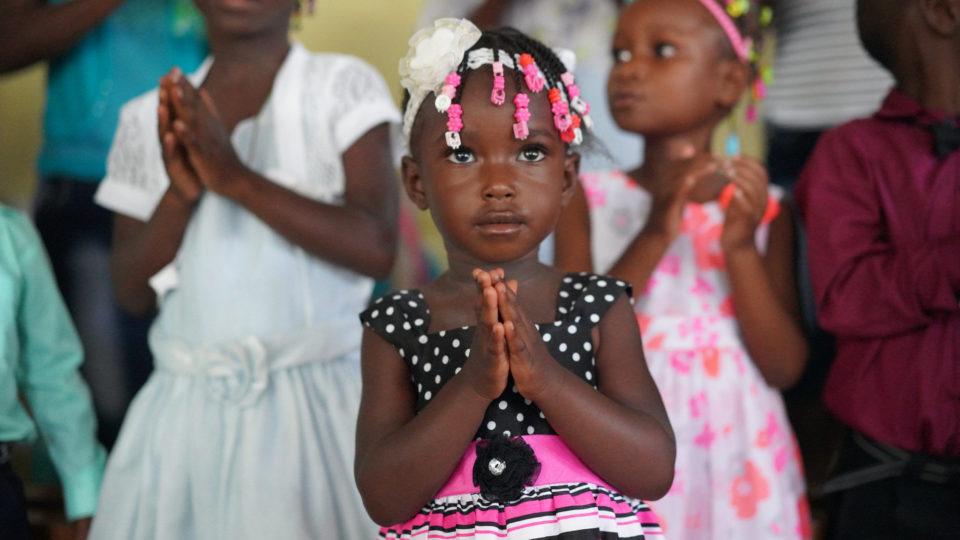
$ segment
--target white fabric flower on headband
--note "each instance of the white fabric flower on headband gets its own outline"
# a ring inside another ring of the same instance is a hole
[[[409,51],[399,62],[399,71],[402,87],[409,92],[410,98],[404,115],[403,130],[404,139],[409,147],[409,139],[413,121],[424,99],[429,93],[438,91],[442,85],[446,76],[457,68],[467,51],[479,41],[482,33],[473,23],[464,19],[445,18],[435,21],[432,28],[426,28],[419,31],[409,40]]]

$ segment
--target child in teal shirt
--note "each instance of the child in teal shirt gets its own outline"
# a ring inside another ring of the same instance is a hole
[[[67,516],[77,529],[78,537],[83,538],[95,511],[106,454],[95,438],[96,423],[89,391],[79,373],[83,351],[75,330],[55,283],[47,256],[36,231],[24,215],[0,204],[0,528],[4,538],[16,539],[28,537],[22,485],[9,464],[10,444],[35,440],[38,426],[62,481]],[[22,395],[32,414],[32,418],[18,397]]]

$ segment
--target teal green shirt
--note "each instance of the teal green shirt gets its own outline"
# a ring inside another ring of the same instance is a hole
[[[202,19],[189,0],[126,0],[66,53],[49,63],[43,138],[38,164],[41,176],[65,176],[97,183],[105,176],[106,161],[121,107],[125,102],[157,86],[160,78],[175,65],[185,72],[192,72],[208,54]],[[52,0],[52,3],[64,3],[71,0]]]
[[[63,485],[67,516],[70,520],[94,515],[106,454],[95,438],[96,423],[89,391],[79,372],[83,357],[82,347],[53,277],[49,262],[38,235],[29,220],[18,212],[0,205],[0,442],[32,441],[36,436],[38,425]],[[18,399],[19,394],[24,397],[32,412],[32,419]]]

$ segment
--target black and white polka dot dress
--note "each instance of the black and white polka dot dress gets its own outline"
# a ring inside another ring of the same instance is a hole
[[[418,412],[428,405],[447,382],[457,375],[470,355],[475,327],[469,326],[428,333],[431,314],[422,294],[415,290],[405,290],[382,296],[360,315],[362,323],[394,346],[409,370],[411,383],[416,391]],[[592,331],[610,307],[622,296],[631,297],[629,285],[617,279],[588,273],[567,274],[562,280],[556,301],[554,321],[536,325],[549,351],[556,361],[595,388],[598,380]],[[476,439],[489,439],[500,436],[556,435],[549,422],[535,404],[521,396],[511,379],[502,395],[491,403],[476,434]],[[445,529],[451,503],[436,499],[412,521],[381,530],[381,536],[387,538],[419,538],[417,524],[434,532]],[[636,520],[638,515],[650,516],[643,502],[627,499],[603,487],[566,485],[562,489],[588,489],[595,495],[616,499],[626,510],[636,523],[645,526],[639,535],[633,534],[639,525],[620,531],[630,533],[609,538],[639,538],[660,530],[650,519]],[[495,503],[476,496],[475,507],[481,510],[494,503],[504,506],[501,533],[525,523],[523,517],[511,513],[509,509],[536,493],[543,497],[542,486],[527,487],[523,500],[507,504]],[[449,523],[451,530],[463,534],[464,516],[472,507],[460,497],[455,504],[459,518]],[[489,515],[484,515],[485,526],[490,526]],[[611,520],[605,519],[599,525],[609,526]],[[581,497],[576,499],[578,506],[584,502]],[[564,509],[557,507],[558,516]]]

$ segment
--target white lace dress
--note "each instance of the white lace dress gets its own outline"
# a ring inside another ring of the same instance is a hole
[[[160,311],[149,337],[157,368],[132,404],[108,465],[91,537],[95,539],[154,539],[370,538],[377,530],[364,511],[353,478],[354,430],[360,394],[359,355],[361,328],[356,319],[372,292],[372,280],[313,257],[288,242],[244,208],[208,192],[199,202],[174,262],[150,281],[158,292]],[[384,82],[374,70],[355,58],[334,54],[313,54],[294,44],[275,80],[271,94],[259,115],[238,124],[231,140],[244,163],[273,181],[316,200],[337,204],[343,200],[345,183],[341,154],[373,126],[400,120]],[[168,185],[156,136],[157,94],[155,90],[125,105],[97,202],[119,213],[147,221]],[[199,85],[211,63],[209,59],[191,79]]]

